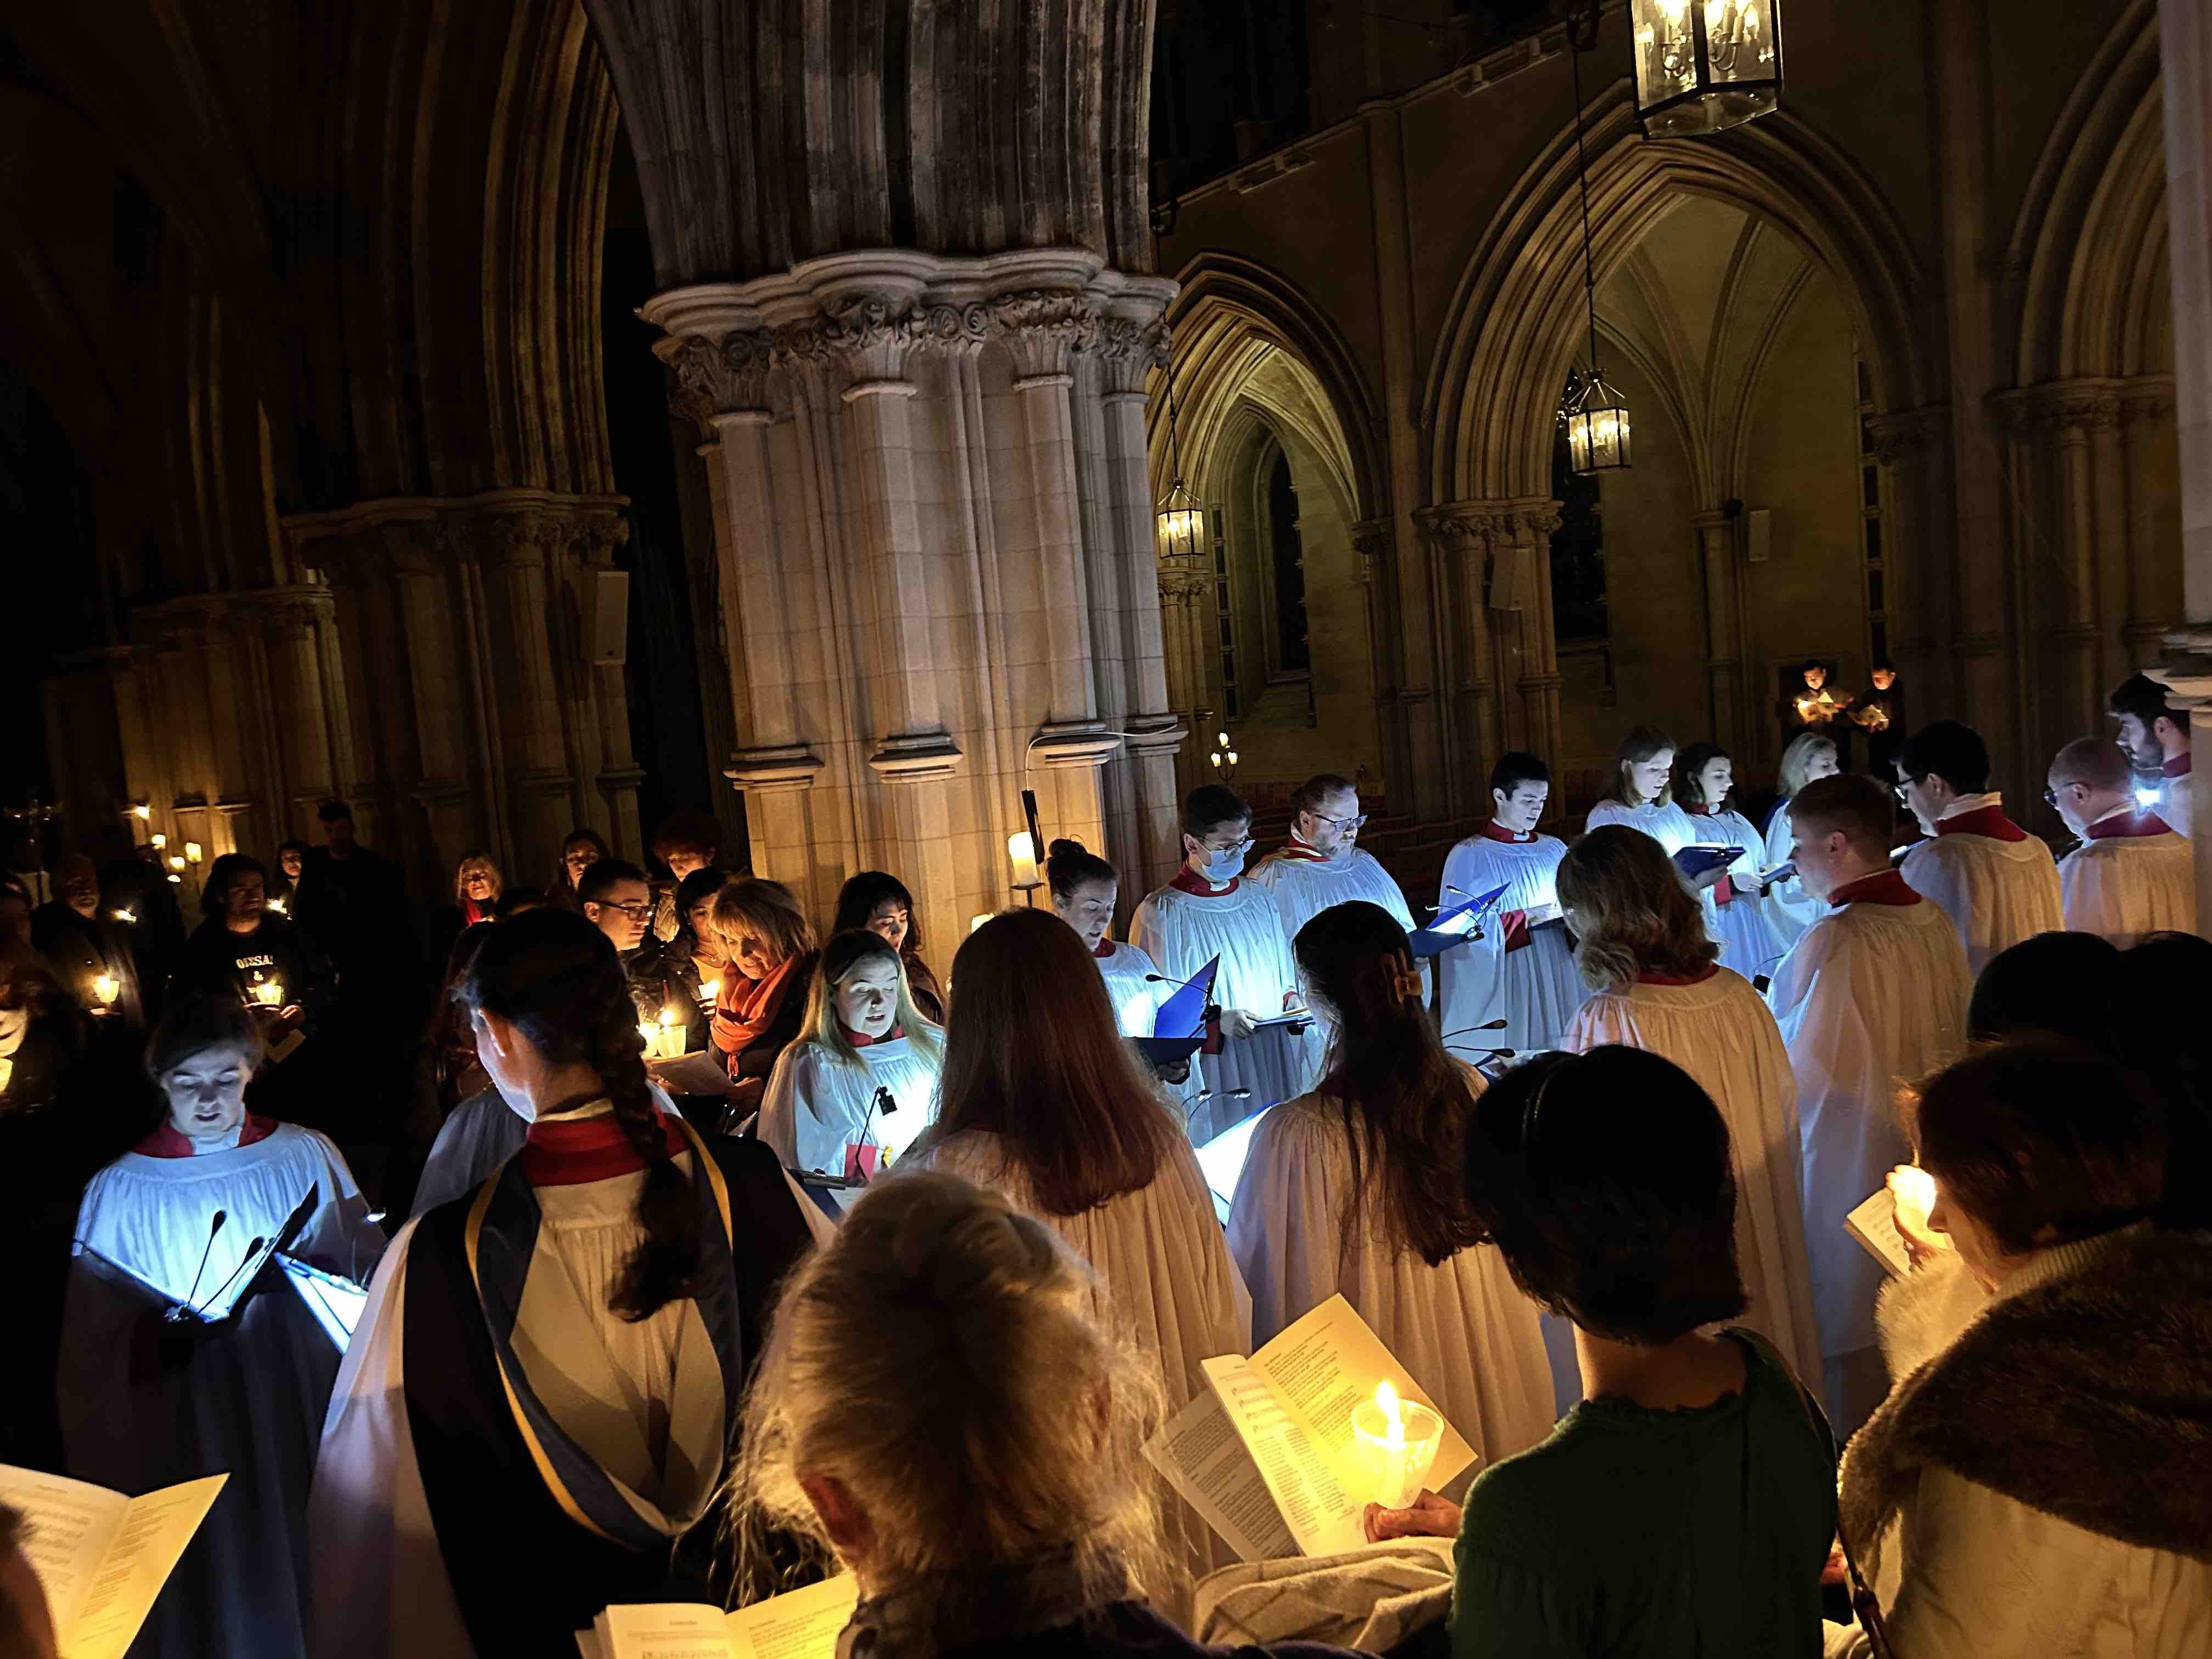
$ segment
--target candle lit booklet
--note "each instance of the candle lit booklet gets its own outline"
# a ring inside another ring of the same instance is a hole
[[[848,1573],[730,1612],[700,1603],[611,1605],[597,1617],[592,1629],[576,1633],[581,1659],[831,1659],[857,1601],[857,1583]]]
[[[27,1521],[24,1551],[46,1597],[61,1659],[121,1659],[140,1631],[174,1566],[228,1479],[227,1473],[206,1476],[131,1498],[97,1486],[27,1469],[0,1465],[0,1503],[21,1511]]]
[[[1246,1562],[1339,1553],[1364,1546],[1364,1505],[1376,1499],[1371,1449],[1364,1455],[1352,1416],[1387,1381],[1400,1399],[1436,1407],[1345,1298],[1338,1294],[1289,1326],[1249,1359],[1231,1355],[1202,1362],[1210,1389],[1175,1417],[1145,1448],[1146,1456]],[[1447,1421],[1424,1484],[1439,1490],[1474,1464],[1476,1454]]]

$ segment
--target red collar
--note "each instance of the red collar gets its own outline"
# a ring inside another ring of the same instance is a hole
[[[2113,815],[2086,826],[2083,832],[2084,841],[2146,837],[2171,833],[2170,828],[2154,811],[2145,811]]]
[[[1922,896],[1907,884],[1900,873],[1892,867],[1856,879],[1833,890],[1827,902],[1832,908],[1838,908],[1849,903],[1860,902],[1904,908],[1923,902]]]
[[[1534,832],[1522,833],[1503,829],[1493,820],[1483,824],[1481,834],[1487,839],[1507,844],[1525,845],[1537,838]]]
[[[1199,896],[1211,897],[1225,896],[1236,890],[1243,878],[1234,878],[1224,886],[1216,886],[1192,872],[1186,866],[1179,869],[1168,885],[1179,890]]]
[[[1709,965],[1697,974],[1686,976],[1668,975],[1646,972],[1638,975],[1637,983],[1658,986],[1682,987],[1705,982],[1717,975],[1719,970],[1719,963],[1716,963]]]
[[[165,1120],[159,1127],[131,1149],[143,1156],[164,1158],[185,1158],[195,1156],[193,1143]],[[268,1138],[277,1126],[274,1120],[249,1113],[245,1119],[238,1145],[241,1148]]]
[[[1098,945],[1092,949],[1091,954],[1097,958],[1103,960],[1111,958],[1115,952],[1115,942],[1109,938],[1102,937]]]
[[[645,1162],[631,1146],[612,1113],[592,1117],[531,1123],[520,1156],[523,1172],[532,1187],[586,1184],[643,1170]],[[690,1143],[676,1123],[664,1115],[661,1122],[665,1146],[671,1156],[690,1150]]]
[[[883,1038],[875,1038],[854,1031],[839,1022],[840,1031],[848,1043],[856,1049],[874,1046],[878,1043],[902,1040],[905,1035],[902,1028],[895,1024]]]
[[[1304,841],[1293,828],[1290,832],[1287,844],[1277,853],[1276,856],[1285,860],[1306,862],[1328,862],[1330,855],[1322,854]]]
[[[1961,834],[1977,835],[2006,842],[2018,842],[2027,840],[2027,834],[2007,817],[2001,805],[1991,805],[1938,820],[1935,832],[1937,836]]]
[[[1713,816],[1715,809],[1710,805],[1693,805],[1678,802],[1683,811],[1692,816]]]
[[[2160,768],[2162,776],[2170,777],[2190,775],[2191,772],[2191,756],[2190,751],[2185,750],[2179,755],[2164,761]]]

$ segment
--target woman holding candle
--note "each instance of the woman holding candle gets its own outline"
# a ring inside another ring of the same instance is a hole
[[[784,1049],[765,1096],[757,1133],[791,1170],[867,1180],[878,1172],[878,1161],[896,1160],[934,1118],[943,1033],[916,1011],[896,946],[872,930],[856,928],[833,935],[820,953],[809,992],[804,1037]]]
[[[747,878],[720,887],[713,902],[711,921],[730,967],[722,981],[710,1032],[714,1048],[725,1057],[730,1079],[729,1111],[740,1119],[758,1110],[778,1059],[805,1029],[808,988],[813,975],[818,947],[813,928],[791,890],[776,882]]]
[[[898,951],[915,1006],[929,1020],[942,1026],[945,1019],[945,998],[937,977],[923,957],[921,932],[910,893],[902,883],[886,872],[872,871],[859,873],[846,881],[838,896],[833,933],[863,927],[876,932]]]
[[[1749,980],[1773,974],[1788,946],[1767,916],[1765,900],[1754,880],[1762,865],[1765,841],[1749,820],[1734,808],[1732,758],[1717,744],[1702,742],[1690,745],[1676,757],[1673,798],[1690,823],[1694,843],[1742,848],[1698,894],[1709,936],[1722,947],[1721,963]]]
[[[731,878],[726,871],[710,866],[692,870],[678,884],[674,902],[679,926],[662,954],[664,971],[688,1000],[697,1018],[695,1048],[705,1046],[706,1030],[729,964],[718,935],[714,932],[712,915],[714,896]]]
[[[289,840],[281,843],[276,853],[276,865],[267,882],[267,902],[277,914],[289,915],[309,849],[304,841]]]
[[[1553,1389],[1537,1310],[1516,1291],[1502,1257],[1479,1244],[1482,1231],[1464,1202],[1457,1164],[1468,1121],[1484,1085],[1480,1075],[1444,1052],[1396,920],[1377,905],[1356,901],[1323,910],[1300,929],[1293,947],[1311,1005],[1333,1012],[1334,1036],[1327,1072],[1316,1091],[1270,1109],[1255,1132],[1228,1221],[1229,1246],[1253,1297],[1255,1342],[1263,1343],[1331,1296],[1342,1293],[1480,1456],[1492,1463],[1540,1441],[1554,1422]]]
[[[1770,869],[1789,860],[1792,839],[1788,803],[1806,784],[1839,771],[1837,746],[1832,738],[1821,732],[1804,732],[1792,738],[1782,754],[1778,776],[1778,799],[1768,817],[1764,841],[1764,863]],[[1785,948],[1826,913],[1826,905],[1806,892],[1801,880],[1794,873],[1768,888],[1765,899],[1769,919]]]
[[[604,836],[590,828],[580,827],[572,830],[563,842],[545,891],[548,903],[556,908],[580,911],[581,902],[577,894],[577,885],[583,875],[593,864],[612,858],[611,851]]]
[[[1043,870],[1054,913],[1075,930],[1105,984],[1121,1032],[1130,1037],[1152,1037],[1158,1006],[1175,988],[1163,981],[1152,957],[1135,945],[1107,938],[1117,904],[1118,877],[1113,866],[1071,839],[1052,841]]]

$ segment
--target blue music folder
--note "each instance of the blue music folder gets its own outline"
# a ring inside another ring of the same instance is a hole
[[[1176,989],[1157,1007],[1153,1036],[1134,1039],[1138,1050],[1157,1067],[1188,1060],[1206,1042],[1206,1011],[1211,1003],[1219,962],[1218,954],[1188,982]]]
[[[1744,855],[1745,848],[1739,846],[1717,846],[1692,843],[1680,849],[1673,854],[1673,860],[1685,878],[1693,880],[1716,869],[1727,867]]]
[[[1437,915],[1428,926],[1407,934],[1407,950],[1416,959],[1433,957],[1480,936],[1482,925],[1494,913],[1510,884],[1502,885]]]

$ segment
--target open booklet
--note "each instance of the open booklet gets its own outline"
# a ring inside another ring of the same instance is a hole
[[[612,1605],[598,1616],[592,1630],[576,1633],[582,1659],[831,1659],[857,1601],[856,1580],[846,1574],[728,1613],[701,1603]]]
[[[27,1522],[23,1547],[46,1597],[61,1659],[120,1659],[137,1636],[172,1571],[228,1478],[227,1473],[207,1476],[131,1498],[94,1485],[11,1466],[0,1466],[0,1503],[21,1511]]]
[[[1904,1278],[1912,1267],[1898,1220],[1898,1201],[1886,1183],[1846,1215],[1844,1229],[1880,1262],[1891,1277]],[[1930,1234],[1925,1225],[1923,1215],[1917,1232],[1936,1249],[1951,1249],[1948,1239],[1939,1234]]]
[[[1364,1545],[1364,1511],[1373,1493],[1363,1491],[1352,1423],[1352,1410],[1388,1380],[1401,1398],[1437,1407],[1340,1294],[1304,1316],[1247,1360],[1232,1355],[1202,1362],[1210,1389],[1170,1420],[1145,1449],[1146,1457],[1246,1562],[1338,1553]],[[1425,1485],[1439,1490],[1474,1463],[1474,1451],[1448,1422]]]

